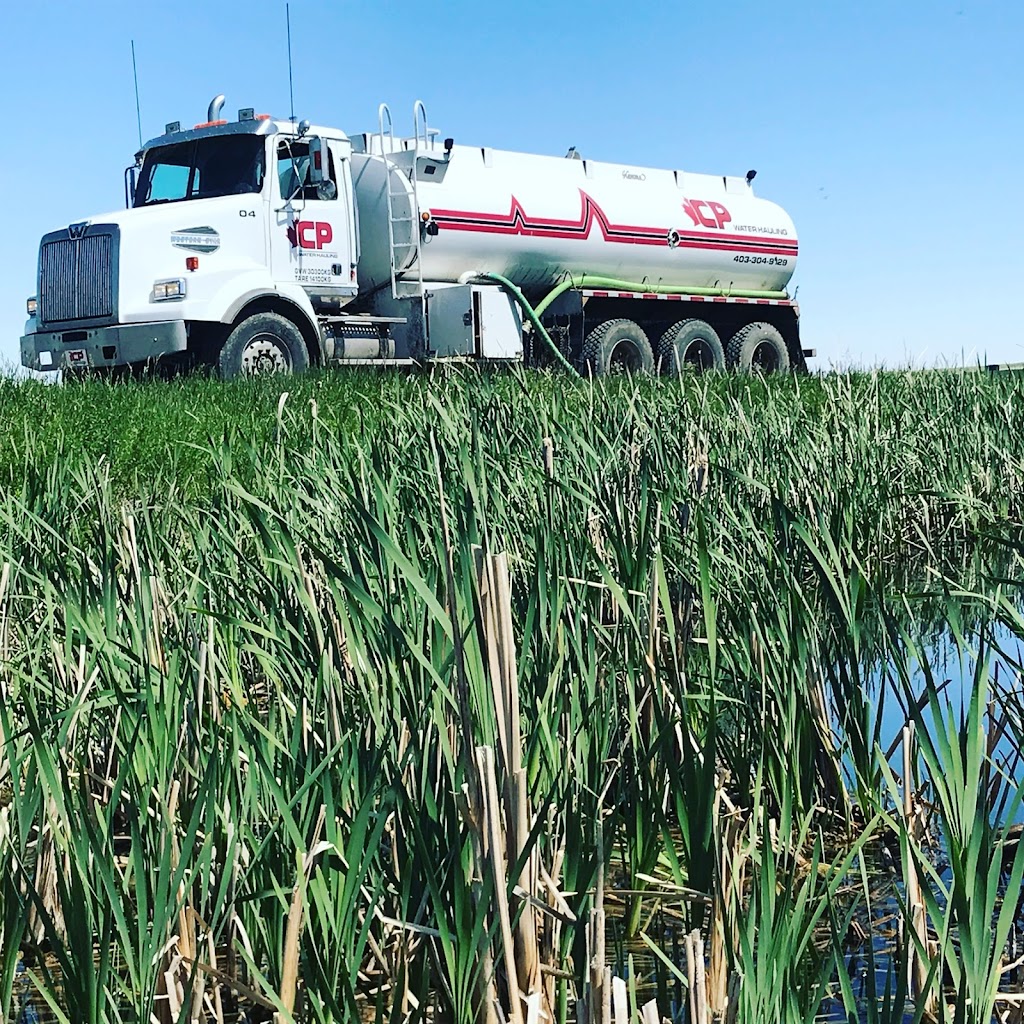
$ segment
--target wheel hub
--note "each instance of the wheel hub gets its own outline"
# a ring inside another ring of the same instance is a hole
[[[252,338],[243,350],[241,360],[243,373],[247,375],[262,375],[288,372],[290,368],[290,359],[287,349],[281,340],[270,334],[259,334]]]
[[[631,374],[639,371],[642,364],[639,354],[634,345],[627,341],[622,341],[613,349],[610,359],[610,374]]]
[[[758,345],[753,354],[751,362],[754,367],[768,373],[772,373],[777,371],[779,367],[779,362],[778,355],[773,346],[767,343],[763,343]]]
[[[714,357],[709,344],[702,338],[695,338],[686,348],[683,358],[684,365],[699,371],[707,370],[714,366]]]

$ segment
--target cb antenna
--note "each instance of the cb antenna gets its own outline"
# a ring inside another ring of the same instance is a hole
[[[291,113],[290,120],[294,123],[295,117],[292,53],[290,19],[290,4],[286,2],[286,14],[287,36],[289,87]]]
[[[139,147],[141,150],[143,144],[141,126],[141,116],[138,79],[134,39],[131,42],[131,47],[133,71],[138,131]]]

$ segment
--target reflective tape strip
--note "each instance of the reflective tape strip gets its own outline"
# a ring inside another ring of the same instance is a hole
[[[581,294],[586,297],[625,299],[638,299],[647,300],[652,299],[669,301],[716,302],[793,307],[797,306],[793,300],[756,298],[737,296],[716,296],[694,295],[681,293],[663,294],[644,292],[615,291],[591,289],[582,289]]]

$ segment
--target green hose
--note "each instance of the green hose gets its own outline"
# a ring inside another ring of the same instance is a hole
[[[578,279],[567,278],[550,291],[535,307],[534,312],[539,317],[563,292],[576,288],[591,288],[659,294],[679,294],[703,296],[754,298],[784,300],[788,298],[788,293],[783,291],[731,290],[716,288],[681,287],[645,284],[595,276],[585,275]]]
[[[591,288],[659,294],[679,294],[704,296],[786,300],[789,294],[784,291],[730,290],[714,288],[684,288],[622,281],[615,279],[585,275],[577,280],[569,278],[556,285],[534,308],[529,302],[518,287],[509,279],[500,274],[492,272],[480,272],[471,276],[478,279],[490,280],[501,285],[517,302],[530,322],[562,366],[578,376],[579,372],[566,358],[554,342],[541,322],[540,317],[549,306],[563,293],[574,288]]]
[[[578,376],[579,372],[566,358],[554,342],[542,324],[537,313],[518,287],[503,275],[491,272],[481,272],[472,276],[481,279],[493,281],[501,285],[517,302],[534,328],[549,347],[556,358],[565,369]]]

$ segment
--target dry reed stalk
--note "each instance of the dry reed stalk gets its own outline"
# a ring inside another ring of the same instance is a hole
[[[291,1018],[294,1011],[298,977],[299,949],[304,908],[305,883],[305,871],[301,868],[294,888],[287,921],[284,943],[284,953],[279,996],[287,1014],[284,1020]]]
[[[654,741],[656,730],[654,712],[654,691],[657,684],[657,657],[660,647],[661,638],[659,580],[658,563],[655,558],[652,566],[647,593],[648,633],[648,643],[645,661],[647,685],[638,702],[638,713],[644,737],[649,745]],[[661,509],[660,505],[656,508],[653,532],[653,541],[656,548],[660,542]],[[663,693],[668,689],[662,686]]]
[[[506,690],[503,669],[503,653],[500,648],[497,601],[491,561],[481,547],[474,547],[474,552],[481,621],[488,678],[490,682],[497,734],[500,761],[506,772],[510,772],[512,763],[510,710],[508,706],[510,695]]]
[[[183,880],[179,885],[177,896],[179,904],[177,933],[170,936],[162,954],[163,963],[157,977],[155,1019],[160,1024],[173,1024],[180,1019],[181,1008],[184,1002],[186,978],[182,978],[183,972],[197,969],[194,927]],[[180,854],[177,838],[176,819],[181,784],[176,778],[171,784],[164,815],[165,827],[170,840],[170,865],[172,873],[177,870]]]
[[[840,757],[830,723],[822,677],[812,656],[808,663],[807,675],[810,711],[820,742],[815,758],[822,788],[832,802],[833,806],[840,805],[845,819],[849,823],[851,815],[851,803],[840,769]]]
[[[477,803],[480,783],[474,757],[474,747],[471,705],[465,665],[465,654],[455,601],[456,589],[454,573],[454,558],[439,456],[435,442],[432,437],[431,445],[434,458],[435,476],[438,495],[438,508],[441,524],[444,549],[444,564],[446,603],[451,625],[457,685],[457,695],[461,733],[459,754],[473,798],[470,802]]]
[[[297,990],[301,935],[305,905],[305,892],[309,877],[316,860],[324,850],[332,848],[330,843],[320,841],[327,809],[321,805],[313,836],[311,849],[303,855],[290,904],[282,953],[282,969],[279,998],[286,1011],[286,1015],[275,1014],[275,1021],[286,1022],[294,1019],[294,1010]]]
[[[189,1018],[190,1024],[197,1024],[203,1017],[203,1006],[206,996],[205,989],[206,973],[196,969],[193,978],[193,985]],[[209,936],[209,929],[203,924],[195,913],[191,912],[193,923],[200,922],[200,927],[206,929],[204,936],[200,936],[197,941],[197,946],[208,944],[203,940]]]
[[[547,1020],[544,1016],[541,1007],[543,996],[542,992],[539,991],[524,997],[527,1011],[526,1020],[526,1024],[541,1024],[542,1020]]]
[[[698,498],[703,497],[707,490],[708,484],[708,474],[709,460],[706,446],[698,446],[695,441],[691,441],[690,448],[691,455],[689,469],[690,478],[693,483],[694,490]]]
[[[640,1016],[642,1024],[661,1024],[661,1019],[660,1014],[656,1000],[652,999],[643,1005],[640,1011]]]
[[[502,687],[506,708],[511,760],[507,767],[506,783],[511,801],[512,841],[509,852],[509,864],[518,863],[527,849],[532,823],[528,796],[526,772],[522,764],[522,745],[517,661],[513,630],[510,580],[506,554],[501,553],[492,557],[490,569],[495,590]],[[517,969],[529,995],[540,989],[540,967],[535,914],[530,905],[521,909],[516,932]],[[535,846],[520,872],[518,884],[533,897],[538,893],[537,851]],[[550,1006],[544,1005],[541,1010],[551,1019]]]
[[[218,1024],[224,1024],[224,1013],[221,992],[222,984],[214,973],[216,983],[213,987],[212,997],[213,1005],[213,1016]],[[217,970],[216,946],[212,930],[207,929],[207,955],[210,968],[216,973]]]
[[[512,619],[510,579],[507,558],[504,553],[488,556],[478,547],[474,552],[484,645],[494,707],[504,779],[508,867],[520,862],[528,846],[532,824],[525,769],[522,764],[522,744],[517,661]],[[515,888],[526,896],[517,898],[518,921],[514,934],[517,979],[529,998],[543,989],[536,914],[533,904],[539,894],[539,855],[534,848],[522,864]],[[545,993],[540,1008],[541,1014],[552,1020],[552,1000]]]
[[[494,877],[494,895],[498,911],[509,1004],[509,1018],[513,1024],[523,1024],[520,988],[517,975],[515,949],[507,896],[508,882],[504,867],[498,798],[493,748],[486,746],[477,747],[478,770],[482,781],[485,798],[484,810],[485,830],[488,836],[491,867]]]
[[[695,1024],[708,1024],[710,1018],[707,995],[706,973],[704,953],[704,943],[699,930],[693,932],[693,949],[695,966],[697,1015]]]
[[[121,536],[122,546],[127,556],[127,560],[130,566],[136,588],[141,584],[141,572],[134,520],[132,514],[125,508],[122,514],[122,531]]]
[[[553,1009],[556,1005],[556,982],[561,973],[554,965],[560,946],[563,923],[574,927],[577,923],[577,918],[569,906],[552,877],[560,875],[565,852],[564,841],[553,857],[551,874],[546,870],[542,862],[538,861],[540,881],[545,890],[550,919],[543,933],[543,952],[540,964],[548,1007]],[[574,976],[569,975],[566,980],[572,980]]]
[[[37,946],[42,943],[46,935],[45,922],[48,917],[56,934],[61,941],[66,941],[66,926],[57,883],[58,873],[58,855],[54,832],[57,820],[57,806],[52,796],[47,799],[46,821],[39,834],[33,887],[40,901],[30,901],[26,915],[26,937]]]
[[[9,622],[8,607],[8,602],[11,573],[11,562],[5,562],[0,570],[0,667],[7,666],[9,655],[9,645],[8,626]],[[4,691],[0,688],[0,698],[6,697]],[[0,733],[0,742],[3,738],[2,733]]]
[[[745,866],[740,855],[742,828],[737,811],[721,788],[716,787],[715,818],[718,835],[718,871],[716,890],[713,896],[707,984],[710,1012],[717,1017],[725,1015],[728,1005],[729,965],[729,950],[735,957],[738,952],[738,936],[734,922],[729,923],[725,911],[728,901],[741,899]],[[727,807],[723,814],[723,804]]]
[[[925,908],[914,858],[914,847],[920,836],[919,813],[915,807],[914,794],[913,749],[915,728],[913,721],[903,728],[903,809],[908,838],[908,852],[905,884],[908,910],[910,915],[909,927],[915,938],[907,944],[913,995],[918,999],[925,999],[925,1016],[931,1019],[937,1019],[938,1007],[934,992],[929,989],[928,978],[930,973],[927,955],[929,949]]]
[[[162,675],[166,674],[167,666],[162,636],[168,616],[165,610],[165,603],[158,577],[154,575],[148,575],[150,606],[150,629],[148,641],[150,664]]]
[[[608,1024],[608,1009],[610,1005],[610,981],[606,984],[606,922],[604,880],[604,851],[602,814],[600,802],[596,826],[597,874],[595,897],[587,928],[587,946],[589,958],[589,974],[585,989],[584,1001],[586,1005],[587,1019],[593,1024]]]
[[[737,1018],[739,1005],[739,998],[740,978],[738,974],[734,973],[729,978],[727,1005],[725,1019],[725,1024],[735,1024]]]
[[[187,897],[184,880],[179,884],[178,897],[179,902],[177,950],[181,957],[190,961],[196,958],[196,942],[193,922],[190,915],[191,906]],[[176,872],[179,864],[180,856],[180,849],[177,837],[176,820],[178,800],[180,793],[180,783],[176,778],[172,783],[168,803],[166,821],[171,843],[171,872]]]
[[[587,513],[587,533],[595,553],[600,561],[607,565],[609,560],[603,538],[602,519],[599,511],[592,506]],[[606,617],[607,589],[602,587],[599,591],[598,619],[602,622],[610,620],[613,624],[618,624],[618,607],[616,602],[611,602],[611,615]]]
[[[612,1000],[613,1008],[614,1024],[629,1024],[629,1006],[627,985],[624,979],[614,976],[611,980]]]
[[[684,937],[684,950],[686,966],[688,1009],[689,1013],[688,1018],[689,1024],[697,1024],[698,1019],[697,1014],[696,962],[693,933],[687,933]]]
[[[548,479],[554,479],[554,464],[553,441],[549,436],[542,439],[542,455],[545,474]]]

